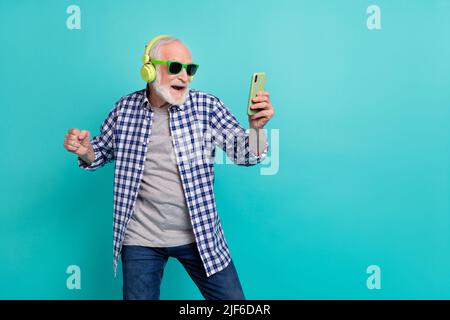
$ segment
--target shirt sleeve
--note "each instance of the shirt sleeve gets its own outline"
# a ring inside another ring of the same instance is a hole
[[[244,129],[229,109],[218,98],[213,107],[211,113],[210,122],[213,143],[220,147],[234,163],[238,165],[251,166],[261,162],[266,158],[268,150],[268,141],[266,144],[263,152],[258,156],[251,151],[249,144],[250,129]]]
[[[114,130],[116,125],[117,117],[120,103],[118,102],[114,108],[110,112],[106,118],[103,122],[100,127],[100,134],[91,139],[90,142],[93,148],[95,155],[95,160],[89,165],[85,162],[78,156],[78,167],[91,171],[93,171],[114,160],[115,156]]]

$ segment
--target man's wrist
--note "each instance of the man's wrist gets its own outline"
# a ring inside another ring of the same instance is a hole
[[[266,136],[265,131],[263,128],[250,128],[249,131],[249,141],[250,149],[255,156],[260,156],[265,149],[267,144]]]
[[[90,146],[88,151],[86,155],[80,156],[80,160],[81,159],[88,164],[91,164],[95,159],[95,153],[92,147],[93,146]]]

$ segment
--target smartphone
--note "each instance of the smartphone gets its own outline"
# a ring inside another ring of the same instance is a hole
[[[252,115],[258,112],[258,110],[256,109],[250,109],[250,107],[253,103],[252,98],[256,97],[257,92],[261,91],[265,91],[266,74],[263,72],[257,72],[252,74],[250,89],[247,111],[248,115]]]

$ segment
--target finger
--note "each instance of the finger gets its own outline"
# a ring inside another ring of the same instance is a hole
[[[77,151],[78,149],[78,147],[74,147],[70,145],[68,145],[64,147],[66,148],[66,149],[70,151]]]
[[[77,149],[79,147],[76,144],[66,140],[64,142],[64,147],[69,150],[69,149],[72,150],[73,150],[73,148]]]
[[[78,135],[72,135],[72,134],[68,136],[68,139],[71,140],[78,141]]]
[[[269,109],[269,105],[265,102],[260,102],[262,103],[256,103],[250,106],[250,109],[260,109],[264,110]]]
[[[68,140],[73,141],[71,140],[75,141],[78,141],[78,137],[77,135],[67,134],[65,136],[65,140],[70,141]]]
[[[268,117],[268,114],[266,110],[258,112],[257,113],[251,116],[251,120],[255,120],[257,119],[264,118]]]
[[[77,139],[77,135],[71,134],[67,134],[66,133],[65,138],[69,140],[70,139],[75,139],[76,140]]]
[[[70,140],[68,142],[67,140],[67,145],[74,147],[77,147],[77,149],[80,145],[80,143],[76,141]]]
[[[252,102],[259,102],[268,101],[268,97],[266,96],[258,96],[253,98],[252,97]]]
[[[66,140],[72,143],[79,143],[79,141],[77,137],[73,136],[71,137],[70,137]]]
[[[80,134],[80,130],[75,128],[71,128],[70,130],[69,128],[69,133],[75,135],[76,135]]]
[[[265,91],[259,91],[258,93],[257,91],[257,96],[262,96],[269,97],[269,92]]]

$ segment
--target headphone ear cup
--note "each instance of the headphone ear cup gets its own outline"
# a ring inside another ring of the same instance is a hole
[[[144,64],[141,68],[141,76],[143,80],[149,83],[155,81],[156,77],[156,70],[154,66],[152,64],[148,63],[146,64]]]
[[[156,80],[156,71],[155,66],[151,63],[151,59],[150,52],[153,45],[160,39],[170,37],[170,35],[159,35],[155,37],[150,41],[149,41],[145,47],[144,54],[141,59],[142,63],[141,71],[140,71],[142,79],[148,83]]]

